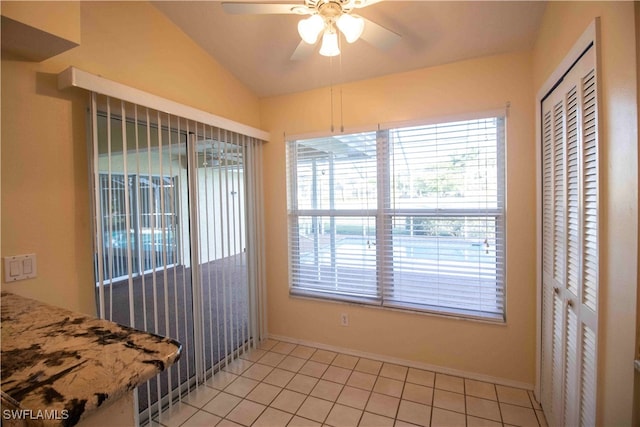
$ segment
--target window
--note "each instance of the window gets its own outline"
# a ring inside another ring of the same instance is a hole
[[[289,249],[291,294],[338,299],[406,309],[502,320],[504,316],[504,205],[505,197],[504,168],[505,120],[502,116],[463,121],[387,129],[372,132],[288,141],[288,179]]]
[[[99,177],[100,206],[103,252],[103,278],[112,282],[128,279],[129,269],[134,276],[175,264],[179,261],[177,238],[179,221],[177,213],[177,183],[178,177],[129,174],[126,180],[123,174],[100,172]],[[127,232],[127,223],[130,227]]]

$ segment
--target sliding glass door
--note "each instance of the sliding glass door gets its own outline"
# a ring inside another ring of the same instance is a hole
[[[136,328],[177,339],[183,346],[182,356],[176,365],[139,388],[137,397],[142,420],[148,419],[193,390],[207,378],[259,340],[257,293],[261,275],[260,258],[260,199],[259,171],[260,141],[228,131],[121,101],[93,94],[91,118],[92,126],[91,153],[94,206],[96,300],[100,317]]]

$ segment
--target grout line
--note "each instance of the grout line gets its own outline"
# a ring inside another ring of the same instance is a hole
[[[502,413],[502,409],[500,403],[499,397],[497,392],[497,388],[496,384],[493,384],[494,391],[496,395],[496,399],[500,416],[501,423],[505,424],[504,423],[504,419]]]
[[[465,427],[467,427],[468,422],[467,421],[468,417],[467,416],[468,411],[467,410],[467,399],[466,386],[466,382],[463,377],[463,389],[464,409],[464,413]]]
[[[346,353],[336,353],[329,364],[322,362],[312,361],[328,366],[319,377],[303,374],[299,372],[320,349],[304,345],[314,350],[307,359],[295,356],[290,356],[304,361],[303,365],[296,371],[287,370],[279,367],[296,347],[286,354],[266,350],[260,359],[255,361],[243,359],[242,367],[248,366],[244,369],[240,368],[238,372],[224,371],[237,377],[221,390],[205,384],[200,385],[219,392],[200,407],[181,401],[181,404],[195,409],[197,411],[179,425],[184,426],[196,415],[201,412],[215,416],[222,420],[233,421],[226,417],[245,401],[263,406],[263,408],[252,423],[254,423],[270,408],[289,414],[292,419],[286,424],[291,424],[292,420],[297,417],[314,422],[318,422],[298,415],[300,408],[312,397],[330,404],[329,409],[320,424],[326,423],[333,410],[339,405],[361,412],[357,423],[361,422],[366,412],[374,393],[390,398],[399,400],[393,418],[394,422],[397,422],[402,400],[422,404],[413,400],[403,399],[408,383],[431,389],[430,411],[428,421],[430,425],[433,421],[433,417],[436,391],[442,389],[436,389],[437,371],[424,370],[433,374],[433,380],[429,383],[419,383],[409,380],[409,372],[410,368],[419,369],[412,366],[398,365],[406,369],[403,380],[398,380],[393,377],[383,376],[382,374],[385,363],[391,363],[363,357],[359,357],[352,368],[345,368],[334,364],[341,354],[353,356]],[[224,417],[207,411],[203,408],[221,393],[225,393],[240,399],[238,403],[231,408]],[[303,396],[301,404],[292,412],[271,406],[285,390],[289,392],[297,393]],[[368,393],[364,406],[360,408],[338,401],[347,386],[356,390]],[[379,393],[374,390],[377,383],[380,378],[401,381],[401,389],[399,398],[392,394]],[[278,391],[268,404],[256,401],[248,397],[261,384],[277,388]],[[236,382],[239,377],[257,382],[243,397],[227,392],[226,389]],[[334,399],[312,395],[313,391],[317,388],[321,381],[340,386],[338,392]],[[308,392],[303,393],[297,390],[287,388],[298,375],[308,377],[315,381],[313,385]],[[371,389],[364,388],[354,385],[348,385],[349,380],[357,372],[375,377]],[[283,386],[268,383],[264,381],[276,368],[293,375]],[[463,376],[447,374],[444,375],[456,376],[462,379],[462,393],[443,389],[442,390],[462,396],[464,401],[464,409],[462,414],[465,418],[465,427],[468,423],[467,386],[466,380],[476,380]],[[340,382],[324,378],[327,370],[332,366],[350,371],[344,382]],[[376,375],[356,369],[361,360],[370,360],[381,363]],[[260,381],[244,375],[250,368],[259,365],[269,368],[268,372]],[[261,364],[259,360],[270,352],[285,356],[276,366]],[[496,400],[475,396],[469,396],[479,399],[497,403],[501,422],[504,423],[501,404],[497,391],[498,383],[491,383]],[[543,425],[541,418],[545,416],[543,411],[538,411],[532,401],[532,393],[523,388],[527,393],[530,405],[529,409],[533,410],[539,426]],[[167,425],[159,421],[149,420],[161,426],[166,427]],[[278,344],[278,340],[271,345],[271,350]],[[473,415],[478,418],[495,421],[481,416]],[[378,416],[389,417],[371,412]],[[526,408],[520,405],[513,405],[520,407]],[[201,388],[197,387],[194,392]],[[192,394],[187,392],[187,396]]]
[[[335,353],[340,353],[402,366],[410,368],[414,368],[452,376],[456,376],[499,385],[527,390],[534,390],[533,384],[480,374],[472,372],[449,368],[437,365],[428,364],[412,360],[388,356],[340,347],[328,345],[311,341],[298,339],[272,334],[270,334],[270,339],[288,342],[309,347],[314,347],[320,350],[329,351]]]

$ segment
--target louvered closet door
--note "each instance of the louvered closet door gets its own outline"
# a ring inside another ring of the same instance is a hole
[[[541,402],[550,425],[557,426],[595,425],[596,358],[598,287],[597,225],[598,221],[598,162],[596,122],[597,111],[595,77],[595,56],[593,46],[581,58],[553,91],[542,102],[542,209],[543,245],[542,250],[543,270]]]

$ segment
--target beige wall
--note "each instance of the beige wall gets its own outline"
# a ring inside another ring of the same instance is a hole
[[[421,119],[503,108],[507,101],[511,102],[507,131],[507,325],[500,325],[336,303],[293,298],[288,295],[285,165],[285,148],[283,133],[329,132],[330,91],[326,89],[261,100],[262,127],[272,132],[272,140],[265,148],[265,189],[267,234],[268,331],[273,334],[459,370],[527,384],[534,383],[535,311],[535,224],[530,214],[535,211],[535,171],[534,116],[530,54],[514,54],[485,58],[348,84],[343,87],[344,124],[346,130],[383,122]],[[339,130],[339,88],[334,88],[336,126]],[[339,316],[342,311],[350,315],[350,327],[340,327]]]
[[[81,42],[80,7],[80,1],[38,1],[34,2],[14,1],[2,1],[0,7],[3,15],[14,20],[78,44]]]
[[[631,424],[633,388],[633,364],[636,335],[638,235],[638,164],[636,62],[634,2],[549,2],[533,55],[534,89],[538,90],[595,17],[601,17],[600,72],[601,130],[600,151],[601,178],[600,195],[600,271],[598,407],[597,412],[598,425],[619,426]]]
[[[2,165],[2,256],[36,252],[38,265],[38,278],[4,285],[3,289],[86,313],[94,313],[93,265],[86,141],[86,119],[87,93],[80,90],[57,91],[56,74],[72,65],[89,72],[252,126],[259,125],[259,106],[257,98],[150,4],[141,2],[82,2],[80,7],[81,29],[81,46],[41,63],[2,60]]]

